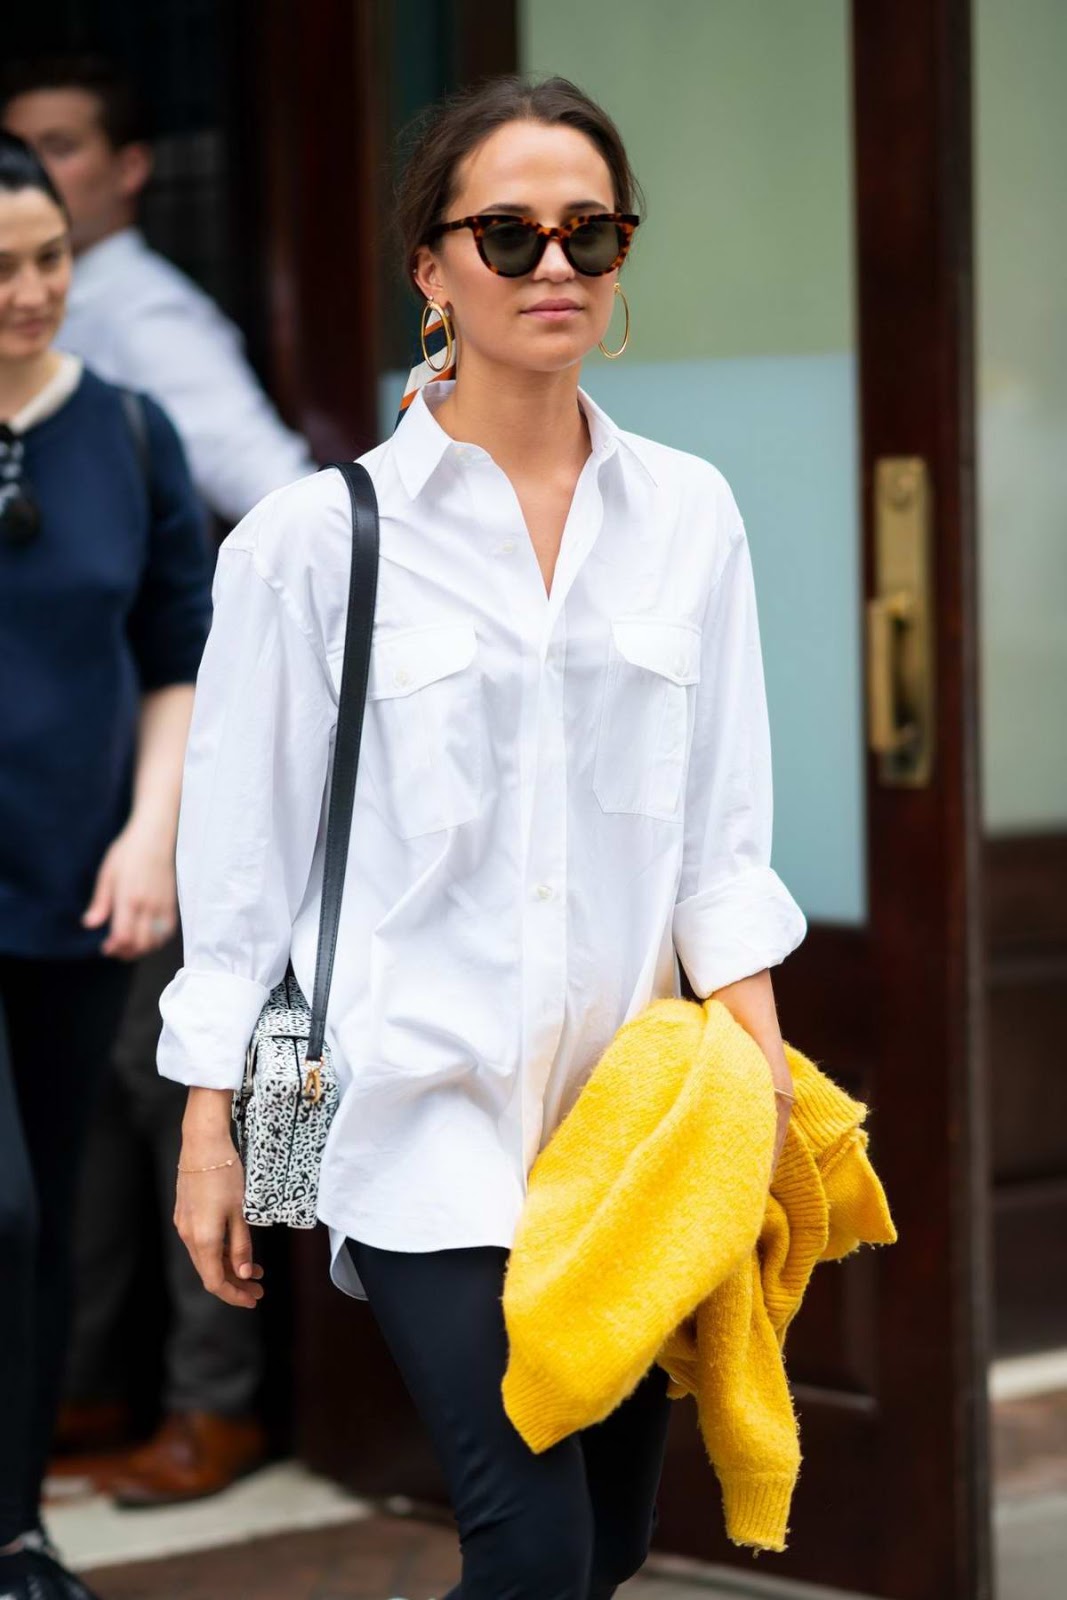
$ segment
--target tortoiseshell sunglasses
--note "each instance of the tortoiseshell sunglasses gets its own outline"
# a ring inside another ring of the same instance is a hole
[[[576,271],[587,276],[603,275],[622,265],[640,220],[636,215],[609,213],[579,215],[561,227],[548,227],[525,217],[490,213],[470,216],[437,225],[429,231],[428,243],[445,233],[470,227],[482,262],[494,273],[511,278],[527,275],[538,265],[550,240],[557,239],[567,260]]]

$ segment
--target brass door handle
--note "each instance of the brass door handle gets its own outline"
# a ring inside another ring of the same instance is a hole
[[[916,609],[913,596],[906,591],[900,591],[870,599],[867,605],[868,627],[868,657],[869,745],[878,754],[902,752],[913,744],[918,736],[918,726],[914,719],[898,721],[902,698],[898,688],[900,647],[902,630],[915,622]]]
[[[881,458],[875,467],[875,595],[867,601],[867,670],[868,744],[878,756],[878,780],[888,785],[919,786],[930,781],[934,744],[934,653],[930,483],[925,462],[917,458]]]

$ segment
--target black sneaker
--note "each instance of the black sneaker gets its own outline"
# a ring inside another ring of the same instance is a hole
[[[34,1575],[42,1585],[52,1584],[52,1589],[44,1588],[50,1600],[54,1592],[56,1600],[100,1600],[99,1596],[92,1591],[73,1573],[64,1566],[55,1553],[47,1549],[25,1551],[26,1558]]]
[[[16,1553],[0,1557],[0,1600],[101,1600],[53,1556],[40,1549],[24,1548]]]
[[[46,1554],[55,1561],[60,1561],[59,1551],[41,1522],[20,1536],[20,1546],[22,1550],[40,1552]]]

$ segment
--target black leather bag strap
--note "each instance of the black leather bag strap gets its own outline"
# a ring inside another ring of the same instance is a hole
[[[138,466],[146,485],[151,486],[152,465],[146,417],[142,400],[140,394],[130,389],[120,388],[119,393],[127,423],[138,461]]]
[[[142,394],[130,389],[120,388],[119,393],[128,428],[147,495],[150,515],[154,523],[157,513],[157,501],[155,477],[148,431],[148,424]]]
[[[352,547],[348,605],[332,775],[328,806],[322,894],[307,1061],[311,1066],[321,1060],[346,868],[368,680],[378,572],[379,529],[377,499],[368,471],[356,462],[339,462],[321,470],[338,469],[348,485],[352,512]]]

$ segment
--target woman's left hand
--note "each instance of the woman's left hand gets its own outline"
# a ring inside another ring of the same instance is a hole
[[[99,928],[110,920],[109,933],[101,948],[102,954],[132,961],[163,945],[172,935],[177,925],[177,912],[173,839],[161,840],[159,831],[130,821],[110,846],[99,868],[92,898],[81,922],[87,928]]]

